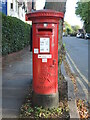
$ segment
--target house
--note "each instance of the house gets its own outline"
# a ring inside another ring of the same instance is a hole
[[[30,12],[32,9],[32,1],[30,0],[30,2],[27,0],[1,0],[3,1],[0,0],[0,11],[6,15],[14,17],[18,17],[16,18],[20,19],[25,22],[25,16],[26,12]]]
[[[7,15],[7,0],[0,0],[0,12],[5,13],[3,14]]]

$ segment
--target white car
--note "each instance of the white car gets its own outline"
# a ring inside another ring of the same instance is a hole
[[[90,39],[90,33],[86,33],[85,35],[85,39]]]
[[[81,33],[79,33],[75,36],[78,38],[84,38],[84,35]]]

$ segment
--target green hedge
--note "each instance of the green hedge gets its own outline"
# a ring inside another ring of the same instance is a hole
[[[85,29],[87,33],[90,33],[90,24],[85,24]]]
[[[26,23],[25,23],[19,19],[15,18],[16,17],[7,16],[3,14],[2,15],[2,55],[6,55],[10,53],[18,51],[22,49],[26,46],[30,44],[30,25]]]

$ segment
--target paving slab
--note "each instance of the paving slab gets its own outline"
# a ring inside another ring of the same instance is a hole
[[[69,108],[70,118],[71,120],[74,119],[80,120],[79,111],[78,113],[76,102],[75,96],[73,83],[72,82],[68,75],[66,73],[64,66],[64,65],[62,62],[61,69],[62,73],[64,76],[68,84],[67,83],[68,87],[68,102]]]
[[[11,54],[7,56],[3,57],[3,61],[1,62],[3,62],[2,75],[2,101],[3,99],[2,106],[2,117],[5,118],[18,118],[19,113],[21,105],[22,105],[26,96],[27,94],[28,96],[29,91],[29,87],[32,81],[32,54],[29,49],[29,47],[27,47],[19,52]]]

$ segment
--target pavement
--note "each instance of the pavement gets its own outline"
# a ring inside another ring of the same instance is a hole
[[[79,120],[80,118],[79,113],[77,109],[76,100],[74,89],[74,86],[71,80],[68,75],[67,75],[64,67],[64,63],[62,63],[61,67],[61,71],[64,76],[65,80],[67,81],[68,95],[68,103],[69,109],[70,119],[73,120],[71,119],[75,119]],[[71,71],[72,73],[72,70]]]
[[[3,100],[2,105],[2,117],[5,118],[17,118],[19,114],[20,108],[23,103],[25,98],[28,94],[29,90],[29,87],[32,81],[32,54],[29,49],[28,47],[23,50],[19,52],[14,53],[7,56],[3,57],[2,64],[3,64],[2,71],[2,102]]]

